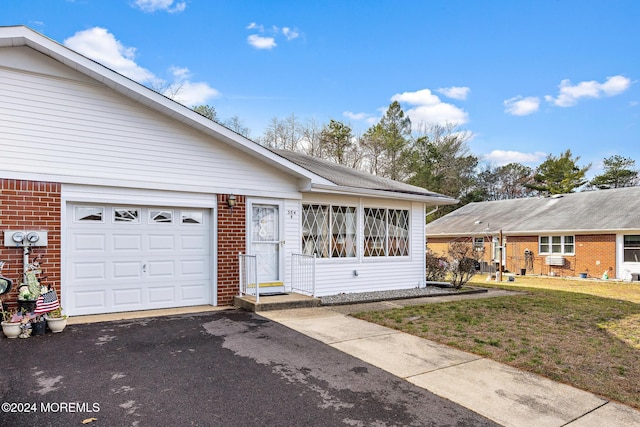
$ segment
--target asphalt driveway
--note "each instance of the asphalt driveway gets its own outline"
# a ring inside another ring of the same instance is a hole
[[[48,334],[23,340],[0,338],[0,399],[2,403],[0,426],[80,426],[84,420],[95,418],[88,426],[147,426],[170,425],[234,426],[492,426],[496,424],[464,408],[306,336],[252,313],[230,310],[221,312],[69,326],[60,334]]]

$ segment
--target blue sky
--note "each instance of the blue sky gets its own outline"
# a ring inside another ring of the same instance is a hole
[[[391,102],[398,99],[414,124],[454,122],[471,134],[470,151],[495,166],[513,161],[535,167],[549,154],[558,155],[567,149],[580,158],[578,165],[593,163],[590,175],[601,172],[602,159],[617,154],[634,159],[640,169],[640,2],[633,0],[508,0],[336,1],[84,0],[0,0],[0,25],[25,25],[135,80],[158,87],[181,87],[177,98],[188,106],[207,104],[214,106],[222,120],[236,115],[250,128],[252,137],[260,137],[273,116],[282,119],[294,113],[302,122],[312,118],[323,124],[334,118],[349,124],[359,135],[378,120]]]

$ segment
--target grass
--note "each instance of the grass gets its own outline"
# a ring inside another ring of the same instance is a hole
[[[377,312],[358,313],[356,317],[380,324],[470,352],[580,388],[640,409],[640,284],[551,278],[518,277],[515,282],[490,283],[478,280],[472,284],[522,291],[520,295],[431,304]]]

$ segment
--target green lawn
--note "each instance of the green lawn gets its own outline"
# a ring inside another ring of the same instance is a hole
[[[598,289],[597,282],[583,281],[585,293],[577,291],[574,284],[557,278],[546,284],[546,279],[530,278],[516,278],[516,282],[490,283],[479,281],[473,284],[497,286],[502,288],[523,291],[521,295],[423,305],[378,312],[357,313],[356,317],[397,329],[551,378],[640,409],[640,306],[632,295],[629,301],[599,296],[611,283],[600,282],[604,286]],[[640,296],[640,284],[635,284],[637,291]],[[569,286],[570,290],[555,290]],[[631,289],[628,294],[634,294],[636,290]]]

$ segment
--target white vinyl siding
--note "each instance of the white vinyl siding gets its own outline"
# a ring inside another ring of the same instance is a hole
[[[66,183],[76,183],[211,193],[226,193],[233,192],[241,194],[299,197],[296,179],[240,151],[131,100],[98,83],[89,83],[79,74],[77,80],[44,75],[50,68],[52,74],[60,74],[56,61],[48,60],[49,66],[39,69],[44,74],[28,73],[0,67],[0,127],[2,131],[3,161],[5,176],[26,177],[35,173],[42,179]],[[33,50],[25,49],[24,55]]]

